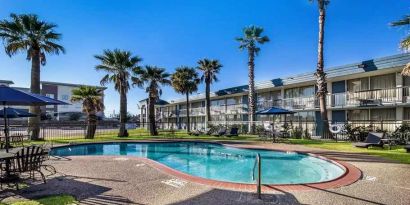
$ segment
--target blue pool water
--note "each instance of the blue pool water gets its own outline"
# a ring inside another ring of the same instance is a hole
[[[204,178],[222,181],[232,182],[247,183],[251,184],[255,182],[252,176],[254,167],[256,154],[259,153],[262,159],[262,183],[269,184],[293,184],[310,183],[328,181],[339,177],[345,172],[343,168],[333,163],[314,157],[303,154],[299,154],[291,152],[283,152],[263,150],[234,148],[212,143],[182,142],[161,142],[145,143],[128,142],[124,143],[111,143],[91,144],[75,145],[53,149],[51,154],[59,156],[88,155],[119,155],[145,157],[156,161],[175,169],[188,174]]]

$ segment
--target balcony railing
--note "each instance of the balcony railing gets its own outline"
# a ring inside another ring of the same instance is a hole
[[[332,107],[338,107],[361,106],[371,106],[406,103],[410,103],[410,87],[397,87],[399,88],[379,89],[354,92],[338,93],[332,94],[328,96],[328,105]]]
[[[200,107],[196,108],[190,108],[190,116],[200,116],[205,115],[205,107]],[[186,116],[187,114],[187,109],[180,109],[179,112],[179,116]]]
[[[410,87],[399,87],[395,88],[370,90],[356,92],[335,93],[327,95],[327,106],[330,107],[340,108],[347,107],[372,106],[383,105],[393,105],[403,103],[410,103]],[[261,101],[257,102],[257,111],[275,106],[291,110],[302,110],[317,109],[319,106],[319,102],[317,96],[311,96],[307,97],[289,98]],[[211,106],[211,115],[223,115],[246,114],[248,111],[248,105],[244,104],[235,104],[231,105]],[[190,116],[204,116],[206,113],[206,107],[200,107],[198,108],[190,108]],[[181,116],[186,116],[186,109],[182,109],[177,112],[173,110],[166,113],[171,113],[175,117],[177,113]]]

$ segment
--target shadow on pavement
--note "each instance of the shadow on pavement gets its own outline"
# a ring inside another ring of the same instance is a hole
[[[216,189],[212,190],[176,203],[172,203],[172,205],[180,205],[203,204],[236,204],[234,205],[241,204],[276,204],[287,205],[302,204],[291,194],[286,192],[280,191],[276,193],[262,193],[262,199],[258,199],[256,193],[246,192],[228,190]]]

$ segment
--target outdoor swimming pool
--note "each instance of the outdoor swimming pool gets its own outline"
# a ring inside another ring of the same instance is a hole
[[[256,154],[259,153],[262,159],[262,183],[267,184],[298,184],[322,182],[335,179],[343,175],[345,171],[341,166],[331,162],[304,154],[300,154],[292,152],[286,152],[250,149],[235,148],[212,143],[188,142],[124,142],[120,143],[110,143],[88,144],[66,146],[52,149],[51,155],[62,156],[87,155],[120,155],[144,157],[156,161],[174,169],[188,174],[208,179],[230,182],[253,184],[255,183],[253,176]]]

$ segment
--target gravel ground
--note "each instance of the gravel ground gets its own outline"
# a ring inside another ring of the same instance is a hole
[[[262,200],[258,200],[254,193],[231,190],[218,189],[178,179],[145,164],[136,158],[131,157],[107,156],[79,156],[64,158],[55,158],[49,161],[56,169],[58,173],[48,177],[47,184],[35,183],[28,187],[19,191],[2,191],[0,195],[5,201],[26,198],[35,198],[40,196],[65,193],[73,195],[83,204],[113,204],[117,205],[126,204],[333,204],[397,204],[410,205],[410,165],[396,163],[367,155],[336,152],[314,149],[296,145],[274,145],[267,143],[260,145],[272,148],[276,148],[314,152],[326,156],[344,160],[356,166],[363,171],[363,179],[351,185],[335,189],[310,191],[287,192],[277,191],[269,193],[264,193]],[[173,182],[173,186],[169,185],[163,182]]]

